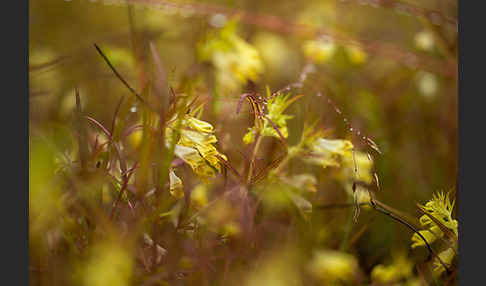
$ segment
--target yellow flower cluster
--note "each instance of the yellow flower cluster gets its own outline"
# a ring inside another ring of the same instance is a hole
[[[306,57],[313,60],[317,63],[324,63],[328,61],[333,56],[337,48],[333,41],[316,40],[312,40],[304,43],[303,47],[303,51]]]
[[[403,279],[406,279],[412,276],[413,272],[413,263],[409,260],[407,258],[404,254],[405,253],[401,253],[395,257],[392,263],[388,265],[378,264],[372,269],[371,276],[372,281],[378,283],[388,283],[397,282]]]
[[[422,208],[428,213],[443,224],[445,226],[453,231],[457,236],[458,232],[458,223],[456,219],[452,219],[452,210],[454,205],[454,201],[451,202],[449,199],[449,194],[445,195],[445,194],[441,192],[433,195],[433,199],[426,203],[426,205]],[[419,219],[421,225],[428,228],[428,230],[423,230],[419,232],[426,238],[428,243],[434,242],[438,238],[440,238],[444,235],[440,228],[431,218],[424,214]],[[412,237],[413,244],[410,246],[413,248],[420,246],[425,246],[424,242],[416,233]]]
[[[353,145],[349,140],[319,138],[314,141],[312,145],[308,146],[309,150],[308,155],[304,160],[313,164],[320,165],[324,168],[331,166],[339,167],[343,158],[352,156]]]
[[[428,201],[425,206],[421,206],[422,210],[426,212],[427,214],[422,215],[419,220],[422,226],[429,229],[419,231],[422,236],[426,239],[429,244],[434,242],[438,239],[444,237],[444,233],[438,225],[429,216],[429,215],[439,222],[442,226],[450,230],[454,234],[456,239],[458,235],[458,221],[452,218],[452,212],[454,205],[454,200],[451,201],[449,197],[449,193],[445,194],[442,192],[434,194],[432,200]],[[438,254],[442,261],[448,266],[451,264],[456,252],[452,247],[448,247],[447,249]],[[418,234],[414,233],[411,239],[413,243],[410,247],[414,248],[420,246],[425,246],[425,243]],[[435,267],[433,271],[437,274],[441,274],[445,270],[441,263],[436,259],[434,263]],[[457,245],[453,245],[453,247],[457,247]]]
[[[315,252],[308,269],[313,276],[321,281],[326,285],[340,281],[347,282],[352,281],[357,271],[359,270],[358,263],[355,257],[347,253],[330,250],[321,250]]]
[[[288,152],[290,157],[295,157],[300,156],[302,160],[308,163],[322,166],[324,168],[331,167],[329,166],[339,167],[345,164],[344,167],[349,166],[349,160],[352,160],[352,151],[354,147],[352,143],[348,140],[334,139],[325,139],[322,130],[315,130],[315,123],[310,125],[305,125],[299,144],[296,145],[289,148]]]
[[[373,161],[369,159],[367,154],[359,151],[355,151],[353,156],[347,156],[343,157],[342,164],[342,168],[338,174],[338,178],[344,181],[357,181],[362,182],[368,184],[372,183],[373,179],[372,169],[373,167]]]
[[[122,286],[132,284],[133,269],[133,263],[130,251],[120,242],[113,239],[105,241],[94,246],[90,251],[88,259],[76,268],[75,277],[79,279],[82,285],[91,285],[95,286],[108,285],[118,285]]]
[[[195,173],[204,181],[211,177],[215,177],[216,173],[221,171],[221,164],[219,161],[218,156],[219,156],[226,160],[226,156],[218,151],[213,144],[217,142],[217,138],[214,134],[214,129],[212,125],[206,122],[186,114],[181,123],[180,136],[174,151],[175,155],[191,166]],[[176,129],[177,121],[173,120],[168,125],[166,129],[166,138],[171,138],[174,131]],[[169,145],[168,140],[165,144]]]
[[[236,32],[236,21],[230,21],[216,34],[209,35],[209,38],[198,46],[199,59],[203,61],[210,61],[216,68],[216,78],[219,85],[224,88],[231,91],[238,89],[249,80],[256,80],[264,68],[263,63],[259,54],[258,50],[238,36]]]
[[[341,167],[336,175],[338,180],[342,183],[348,195],[354,196],[355,202],[359,204],[365,203],[369,204],[371,199],[370,197],[369,190],[365,187],[361,185],[357,185],[357,186],[353,193],[353,182],[361,182],[367,184],[371,184],[373,180],[372,167],[373,169],[373,162],[369,159],[367,154],[356,150],[352,156],[343,156]],[[365,206],[366,208],[370,206]]]
[[[266,115],[276,126],[279,130],[281,134],[284,138],[288,138],[287,120],[292,118],[294,116],[288,115],[283,113],[289,105],[301,97],[302,96],[296,96],[290,99],[290,94],[285,95],[281,94],[271,97],[269,91],[267,91],[269,98],[266,105],[267,111]],[[266,136],[280,138],[280,136],[272,124],[267,120],[263,118],[263,128],[256,125],[250,128],[243,138],[244,144],[249,144],[253,142],[255,138],[260,130],[260,136]]]
[[[302,48],[305,56],[309,59],[316,63],[320,64],[325,63],[331,60],[336,53],[339,46],[337,45],[330,39],[323,40],[322,38],[317,40],[313,40],[307,41],[303,44]],[[347,45],[342,47],[346,53],[350,62],[357,65],[365,63],[367,61],[368,57],[367,53],[360,47],[356,45]]]

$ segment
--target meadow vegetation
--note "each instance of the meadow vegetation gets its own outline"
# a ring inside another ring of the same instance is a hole
[[[458,244],[457,187],[457,3],[453,1],[216,1],[164,1],[160,0],[70,1],[30,1],[29,70],[29,257],[30,285],[387,285],[457,285]]]

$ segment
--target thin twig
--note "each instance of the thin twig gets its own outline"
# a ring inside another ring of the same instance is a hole
[[[406,226],[419,236],[424,242],[430,254],[436,257],[443,267],[446,269],[447,273],[450,273],[450,271],[446,264],[442,260],[435,252],[427,241],[423,236],[413,225],[401,218],[386,210],[380,206],[384,204],[374,198],[370,203],[360,203],[359,206],[366,205],[370,205],[377,211],[388,216],[402,224]],[[337,203],[335,204],[324,205],[320,205],[313,207],[316,209],[322,209],[343,208],[354,207],[356,203]]]
[[[446,269],[447,273],[451,273],[448,267],[436,253],[432,248],[423,235],[413,226],[409,223],[403,219],[397,216],[374,203],[371,203],[372,207],[379,212],[388,216],[406,226],[419,236],[424,242],[430,253],[431,254],[436,257],[443,267]],[[376,202],[376,200],[373,201]]]
[[[120,81],[137,97],[137,99],[146,105],[150,107],[144,100],[128,83],[115,68],[111,63],[109,59],[106,56],[101,50],[96,43],[94,45],[99,54],[101,55],[104,60]]]
[[[115,110],[112,122],[111,129],[111,133],[114,134],[115,125],[117,116],[121,106],[125,97],[126,96],[122,96],[119,101]]]

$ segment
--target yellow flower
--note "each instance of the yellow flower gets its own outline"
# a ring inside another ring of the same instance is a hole
[[[420,92],[424,97],[428,99],[432,99],[435,97],[440,86],[436,75],[432,73],[426,72],[421,72],[417,74],[416,81],[417,87]]]
[[[444,264],[445,264],[449,267],[451,266],[453,258],[455,257],[455,253],[453,249],[451,248],[447,248],[447,249],[439,253],[438,255]],[[439,275],[441,274],[446,270],[436,257],[434,261],[434,268],[433,270],[434,274]]]
[[[306,57],[318,63],[324,63],[330,60],[335,53],[336,49],[336,45],[330,40],[324,41],[326,40],[311,40],[313,41],[308,41],[304,43],[303,47],[303,51]]]
[[[413,272],[413,264],[409,259],[408,261],[407,257],[402,253],[395,257],[392,263],[386,266],[381,264],[375,266],[372,270],[371,274],[371,278],[373,282],[384,283],[397,282],[402,279],[405,279],[411,276]]]
[[[340,166],[340,159],[344,157],[351,157],[351,150],[353,149],[353,145],[349,140],[331,139],[319,138],[315,140],[311,146],[308,146],[309,150],[306,155],[307,155],[304,160],[310,163],[320,165],[324,168],[331,166]]]
[[[206,133],[210,133],[214,132],[214,130],[213,126],[209,123],[196,118],[191,116],[186,116],[186,122],[188,127],[197,131]]]
[[[428,230],[422,230],[418,232],[427,240],[427,242],[430,244],[434,242],[439,238],[440,238],[444,235],[438,226],[433,226]],[[412,242],[413,242],[411,246],[413,248],[420,246],[425,246],[425,242],[423,240],[418,234],[414,233],[412,237]]]
[[[317,192],[316,186],[317,184],[317,180],[314,175],[310,174],[299,174],[293,176],[289,179],[285,181],[287,183],[293,187],[301,191],[313,192]],[[285,177],[281,178],[285,180]]]
[[[94,246],[90,251],[90,255],[84,264],[80,266],[79,270],[76,274],[75,277],[79,279],[80,285],[90,285],[94,286],[111,285],[120,285],[120,286],[132,284],[133,260],[130,252],[121,242],[105,241]]]
[[[216,173],[215,168],[210,165],[199,153],[196,149],[179,145],[176,145],[174,151],[175,155],[191,166],[193,170],[201,179],[206,180],[207,178],[214,177]]]
[[[457,236],[458,232],[458,224],[457,220],[453,219],[451,215],[452,213],[452,205],[447,197],[446,201],[439,201],[437,198],[432,201],[430,201],[425,205],[424,209],[431,215],[438,220],[445,226],[453,231]],[[433,222],[431,218],[424,214],[420,219],[420,223],[424,226],[434,226],[436,222]]]
[[[309,265],[309,271],[314,277],[324,282],[333,283],[331,282],[343,281],[347,282],[352,281],[354,275],[358,269],[358,263],[355,257],[349,254],[331,250],[321,250],[315,252],[312,260]]]
[[[170,170],[169,175],[169,179],[170,189],[169,187],[170,193],[171,195],[177,198],[180,198],[184,196],[183,186],[182,181],[174,172],[173,170]]]
[[[427,213],[436,219],[446,227],[453,231],[456,236],[458,235],[458,221],[452,218],[452,212],[454,204],[454,201],[450,201],[449,197],[449,193],[445,194],[442,192],[433,195],[433,199],[427,202],[423,208]],[[436,240],[437,237],[442,237],[443,233],[441,230],[431,218],[424,214],[420,218],[419,220],[422,226],[429,228],[430,231],[423,231],[419,232],[427,239],[425,240],[430,243]],[[425,244],[417,234],[414,234],[412,238],[413,242],[412,247],[421,246],[425,245]]]
[[[349,182],[350,181],[359,181],[364,183],[369,184],[373,181],[373,175],[372,170],[373,166],[373,162],[369,159],[367,154],[359,151],[355,151],[353,156],[344,156],[342,162],[342,167],[338,174],[338,178],[343,181]]]
[[[432,34],[430,32],[426,31],[422,31],[418,33],[417,33],[414,38],[415,46],[419,49],[426,51],[431,51],[434,47],[434,38]]]
[[[200,209],[208,204],[207,191],[208,193],[207,186],[203,184],[198,184],[200,185],[195,186],[191,193],[190,200],[191,198],[191,203],[193,203],[194,204],[196,209]]]
[[[370,193],[368,189],[359,185],[358,185],[354,193],[354,199],[356,203],[361,204],[365,204],[363,203],[369,204],[364,207],[370,207],[371,203]]]
[[[449,193],[437,192],[439,193],[434,194],[432,200],[429,200],[425,205],[420,208],[439,222],[445,227],[451,230],[455,235],[457,239],[458,231],[458,221],[452,218],[452,213],[454,205],[454,200],[451,201],[449,197]],[[424,214],[419,220],[422,226],[429,228],[426,230],[418,231],[422,234],[429,244],[444,236],[444,234],[440,227],[427,215]],[[443,262],[448,266],[450,266],[455,254],[454,248],[449,247],[438,255]],[[412,237],[412,248],[419,246],[424,246],[425,242],[415,233]],[[440,261],[436,258],[434,262],[434,273],[440,275],[445,270]],[[453,241],[453,247],[457,248],[457,240],[455,241]]]
[[[241,228],[239,224],[233,221],[230,221],[223,226],[223,236],[226,237],[234,237],[238,236],[241,232]]]
[[[209,123],[186,114],[181,123],[180,137],[175,147],[175,155],[190,165],[195,172],[201,179],[205,180],[210,177],[214,177],[216,173],[221,171],[221,164],[219,161],[218,156],[220,156],[226,160],[226,156],[220,153],[213,144],[217,142],[217,139],[214,134],[214,127]],[[171,138],[173,130],[176,128],[176,121],[174,120],[166,127],[166,138]],[[169,144],[167,140],[166,144]]]
[[[207,60],[212,62],[216,69],[216,77],[219,84],[223,87],[231,91],[239,88],[249,80],[257,80],[259,75],[263,70],[263,63],[260,57],[258,50],[238,36],[236,32],[236,21],[230,21],[217,34],[213,34],[209,36],[207,41],[200,43],[198,47],[199,59],[203,61]]]
[[[143,130],[141,129],[137,129],[139,130],[136,130],[129,135],[127,139],[128,139],[129,144],[134,148],[138,147],[141,144],[143,136]]]
[[[367,61],[367,54],[361,48],[357,46],[347,46],[345,47],[348,54],[348,56],[351,62],[355,64],[361,64]]]
[[[290,99],[290,94],[285,95],[281,94],[271,97],[269,89],[267,91],[267,95],[269,98],[266,105],[267,110],[266,117],[272,121],[276,126],[284,138],[288,138],[287,120],[292,118],[294,116],[288,115],[283,113],[289,105],[301,97],[302,96],[296,96]],[[280,136],[277,131],[271,123],[267,119],[263,119],[263,126],[260,135],[265,136],[280,138]],[[258,126],[254,126],[248,129],[250,130],[245,135],[243,139],[245,144],[249,144],[253,142],[258,132]]]

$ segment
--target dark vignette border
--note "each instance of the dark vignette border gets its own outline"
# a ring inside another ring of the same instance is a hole
[[[483,176],[485,176],[484,159],[484,123],[485,105],[481,103],[483,97],[485,78],[484,74],[486,45],[482,39],[484,32],[484,25],[479,20],[484,18],[483,11],[480,7],[472,4],[480,2],[458,1],[459,11],[459,88],[458,92],[459,112],[459,171],[458,204],[459,230],[459,285],[483,285],[485,280],[484,273],[485,260],[483,248],[485,240],[482,234],[484,229],[484,215],[482,211],[486,210]]]
[[[2,190],[0,219],[3,223],[1,228],[2,250],[2,258],[3,262],[1,284],[6,285],[29,285],[28,257],[28,174],[29,138],[28,119],[29,114],[28,91],[28,46],[29,0],[16,0],[2,3],[0,22],[2,40],[0,45],[2,49],[1,56],[1,63],[3,74],[1,78],[1,106],[0,119],[2,123],[2,131],[1,164]]]

